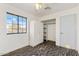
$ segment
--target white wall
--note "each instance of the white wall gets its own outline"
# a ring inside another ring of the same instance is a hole
[[[34,20],[30,22],[30,45],[34,47],[35,46],[43,42],[43,24],[39,21],[35,20],[34,22]]]
[[[66,10],[52,14],[52,13],[49,15],[48,15],[41,17],[41,21],[44,20],[51,19],[55,19],[56,17],[56,45],[59,45],[60,47],[60,16],[72,14],[76,14],[77,16],[77,26],[76,24],[77,28],[77,37],[76,50],[78,50],[79,52],[79,6],[68,10]]]
[[[30,36],[30,28],[29,30],[30,26],[30,22],[31,20],[35,20],[36,18],[36,17],[26,12],[23,12],[23,11],[12,6],[10,6],[6,4],[0,4],[0,55],[7,53],[19,48],[29,45],[29,41],[30,37],[29,34]],[[21,15],[25,17],[27,17],[28,21],[27,19],[27,33],[23,34],[15,34],[7,35],[6,31],[7,33],[6,24],[6,12],[15,13],[13,14]]]
[[[47,28],[47,40],[54,41],[56,41],[56,24],[49,24]]]

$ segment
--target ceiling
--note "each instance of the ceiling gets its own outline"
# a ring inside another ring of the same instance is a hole
[[[46,9],[44,8],[37,10],[35,8],[35,3],[10,3],[8,4],[17,8],[21,9],[26,12],[27,10],[27,12],[32,14],[36,16],[39,16],[40,17],[48,14],[62,11],[68,9],[73,8],[79,5],[78,3],[45,3],[45,7],[51,7]]]

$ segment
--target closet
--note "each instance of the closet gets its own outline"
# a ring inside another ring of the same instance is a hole
[[[43,22],[43,40],[44,42],[49,40],[50,41],[56,41],[56,19],[52,19],[44,21]]]

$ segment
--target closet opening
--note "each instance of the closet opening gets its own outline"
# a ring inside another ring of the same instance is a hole
[[[43,42],[50,41],[56,42],[56,19],[52,19],[48,20],[42,21],[43,23]]]

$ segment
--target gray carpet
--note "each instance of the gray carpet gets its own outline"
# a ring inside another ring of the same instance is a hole
[[[58,46],[55,45],[55,42],[48,41],[43,43],[42,43],[34,47],[28,46],[14,51],[4,55],[5,56],[78,56],[79,55],[77,51],[72,49],[69,49]]]

